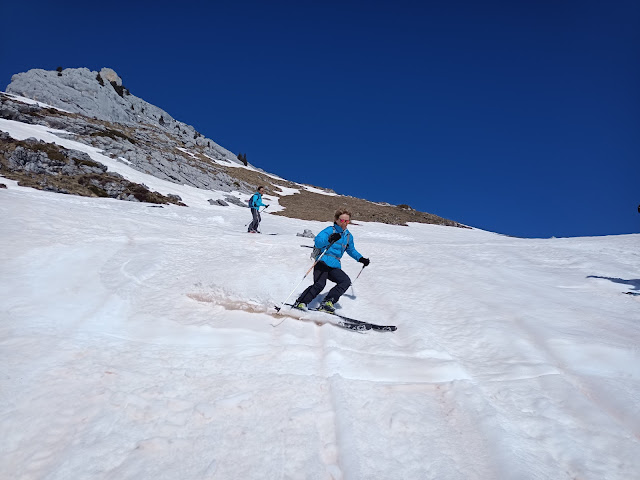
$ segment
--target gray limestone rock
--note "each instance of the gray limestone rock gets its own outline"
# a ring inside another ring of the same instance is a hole
[[[208,201],[211,205],[222,206],[228,206],[228,203],[223,200],[219,199],[217,200],[209,199]]]
[[[12,95],[19,95],[75,113],[69,114],[43,106],[23,103],[11,96],[0,93],[0,116],[25,123],[36,123],[69,132],[58,136],[96,147],[109,157],[123,162],[138,170],[175,183],[225,192],[239,191],[249,194],[255,186],[231,177],[218,162],[225,164],[241,163],[234,154],[201,135],[190,126],[174,120],[168,113],[130,94],[122,85],[122,80],[113,70],[105,68],[98,73],[84,68],[63,70],[61,74],[37,69],[13,76],[12,82],[6,89]]]
[[[309,238],[315,238],[315,236],[312,232],[311,230],[305,229],[304,229],[303,233],[297,233],[296,236],[304,237]]]
[[[244,202],[237,197],[232,195],[225,195],[225,200],[230,203],[237,206],[243,207],[247,207],[247,206],[246,202]]]
[[[213,158],[220,159],[233,163],[241,163],[233,153],[216,144],[213,140],[204,137],[191,126],[176,120],[165,111],[131,94],[115,71],[105,67],[99,73],[86,68],[64,69],[61,76],[55,71],[36,69],[14,75],[11,82],[6,88],[6,92],[36,100],[75,113],[109,122],[137,126],[141,124],[150,124],[172,135],[188,148],[197,146]]]

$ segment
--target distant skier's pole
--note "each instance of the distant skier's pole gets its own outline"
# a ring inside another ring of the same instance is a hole
[[[276,311],[279,312],[285,305],[287,301],[314,268],[316,265],[322,258],[329,249],[335,242],[331,242],[324,252],[319,256],[308,270],[300,281],[291,292],[283,302],[282,302],[280,307],[276,307]],[[277,326],[284,321],[284,316],[280,321],[272,326]]]
[[[264,209],[265,211],[267,207],[268,209],[268,205],[262,210],[258,210],[258,213],[260,213],[264,212]],[[250,223],[252,223],[253,220],[251,221],[246,224],[245,225],[246,228]]]

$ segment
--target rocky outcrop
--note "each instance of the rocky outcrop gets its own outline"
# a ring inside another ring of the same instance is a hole
[[[330,221],[337,208],[349,207],[357,220],[397,224],[412,222],[428,223],[464,227],[459,223],[412,209],[405,205],[393,206],[340,195],[319,187],[307,189],[298,184],[265,173],[251,166],[247,168],[234,154],[199,133],[191,126],[176,120],[165,111],[131,94],[122,78],[112,69],[104,68],[97,72],[84,68],[57,71],[33,70],[15,75],[7,89],[8,94],[0,92],[0,117],[24,123],[41,125],[68,132],[56,135],[96,147],[105,155],[123,162],[140,171],[177,184],[225,192],[224,200],[210,200],[211,205],[222,206],[233,205],[247,207],[234,193],[252,194],[259,185],[264,185],[269,195],[280,196],[279,203],[284,209],[273,214],[308,220]],[[35,141],[17,142],[6,136],[0,137],[0,174],[26,185],[58,192],[92,196],[106,196],[123,200],[181,203],[179,197],[151,192],[144,186],[131,183],[88,158],[86,154]],[[292,195],[281,195],[282,189],[292,189],[299,192]]]
[[[99,73],[85,68],[68,68],[59,72],[34,69],[13,76],[11,82],[6,88],[6,92],[29,98],[75,113],[112,123],[135,125],[146,123],[158,126],[174,134],[186,143],[205,145],[209,142],[218,147],[220,153],[225,153],[231,161],[239,162],[232,153],[215,144],[212,140],[203,137],[197,142],[199,135],[192,126],[175,120],[165,111],[131,94],[127,88],[123,86],[121,79],[113,69],[103,68]]]
[[[0,117],[24,123],[42,125],[70,132],[69,138],[98,148],[106,155],[116,159],[121,158],[128,162],[133,168],[171,182],[193,186],[199,188],[229,192],[236,191],[251,193],[257,186],[231,177],[224,166],[240,162],[232,154],[209,140],[205,147],[183,142],[184,138],[164,128],[144,123],[134,125],[126,123],[109,122],[77,113],[69,113],[55,109],[22,103],[8,95],[0,94]],[[204,137],[199,137],[200,144]]]
[[[29,98],[90,119],[119,125],[118,130],[130,128],[146,136],[137,147],[123,151],[119,144],[106,145],[114,155],[128,154],[133,158],[127,158],[135,165],[145,164],[145,160],[152,152],[142,147],[152,142],[159,141],[188,149],[194,149],[210,159],[235,164],[241,164],[236,155],[200,134],[192,126],[176,120],[167,112],[131,94],[115,71],[104,67],[99,73],[85,68],[68,68],[60,72],[35,69],[14,75],[5,92]],[[207,182],[202,179],[191,182],[192,171],[179,179],[195,186],[207,189]],[[214,183],[218,187],[226,183],[227,178],[223,178]],[[176,156],[167,155],[163,160],[174,161]],[[12,118],[12,112],[5,112],[2,118]],[[96,141],[96,146],[103,147]],[[161,171],[165,166],[159,165]],[[152,162],[158,160],[157,155]]]
[[[311,230],[305,229],[304,229],[303,233],[297,233],[296,236],[298,236],[308,238],[315,238],[315,236]]]
[[[107,167],[92,160],[86,153],[67,149],[54,144],[44,142],[34,139],[20,141],[12,139],[8,134],[0,131],[0,174],[10,179],[18,181],[21,185],[59,193],[87,196],[108,197],[122,200],[153,203],[171,203],[183,205],[179,196],[175,195],[166,196],[149,190],[146,186],[128,181],[115,172],[107,172]]]

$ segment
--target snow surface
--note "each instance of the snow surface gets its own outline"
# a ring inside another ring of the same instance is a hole
[[[635,479],[640,469],[640,297],[623,293],[640,291],[640,235],[553,239],[517,239],[477,230],[418,224],[405,227],[363,222],[351,227],[357,249],[372,261],[340,302],[340,312],[348,316],[398,326],[397,332],[352,332],[323,322],[330,317],[319,314],[281,320],[271,307],[311,283],[302,277],[310,266],[310,239],[295,236],[306,228],[316,233],[327,224],[263,214],[262,235],[246,234],[249,209],[204,205],[217,193],[161,182],[110,158],[108,166],[163,193],[176,193],[186,198],[192,207],[166,206],[55,194],[17,186],[13,181],[0,179],[9,188],[0,190],[0,479],[440,479]],[[342,266],[353,280],[363,267],[346,256]]]
[[[49,108],[57,110],[62,112],[69,113],[73,113],[73,112],[54,106],[41,102],[25,97],[5,92],[0,92],[3,94],[19,102],[31,105],[36,105],[43,108]]]

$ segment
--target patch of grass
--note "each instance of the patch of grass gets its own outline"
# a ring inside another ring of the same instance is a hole
[[[87,166],[93,168],[98,168],[102,169],[103,165],[97,162],[91,160],[81,159],[73,159],[73,160],[77,167],[83,166]]]
[[[24,145],[23,144],[24,148],[34,151],[38,151],[43,152],[52,160],[66,163],[68,158],[63,151],[62,147],[52,143],[34,143]]]
[[[0,144],[0,160],[4,160],[5,163],[11,154],[19,145],[29,151],[43,152],[52,160],[60,162],[67,162],[67,156],[64,152],[64,148],[52,143],[29,142],[12,139],[2,140]]]
[[[414,210],[407,210],[391,206],[380,205],[363,199],[338,195],[332,196],[310,192],[306,190],[300,190],[300,192],[293,195],[284,195],[279,198],[279,203],[285,210],[271,214],[306,220],[326,221],[331,222],[335,211],[340,208],[346,208],[352,212],[354,220],[374,222],[396,225],[405,225],[409,222],[434,224],[459,227],[465,227],[456,222],[431,214]]]
[[[118,95],[122,97],[124,96],[124,93],[126,89],[124,86],[120,85],[118,85],[115,81],[111,81],[110,83]]]
[[[107,128],[106,130],[102,131],[93,132],[89,135],[94,137],[97,136],[109,137],[115,140],[124,139],[132,144],[136,144],[136,140],[121,132],[113,129]]]
[[[108,195],[106,191],[94,185],[91,185],[86,188],[93,193],[98,197],[108,197]]]

